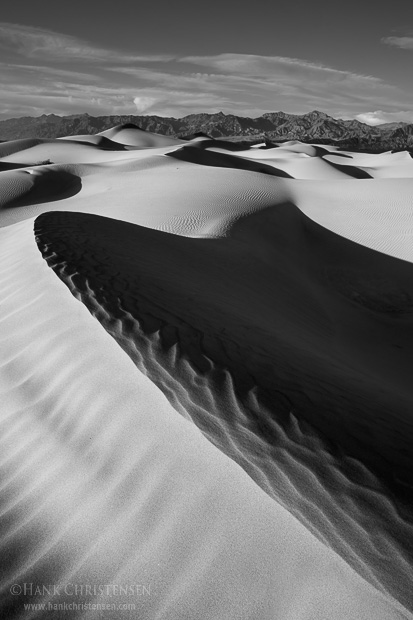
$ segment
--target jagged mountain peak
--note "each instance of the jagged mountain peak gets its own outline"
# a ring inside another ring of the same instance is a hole
[[[325,113],[317,110],[313,110],[313,111],[307,113],[303,115],[306,118],[329,119],[333,118]]]

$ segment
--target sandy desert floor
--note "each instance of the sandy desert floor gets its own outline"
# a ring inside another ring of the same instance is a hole
[[[295,142],[244,149],[229,142],[199,138],[186,142],[124,126],[93,136],[75,136],[53,140],[31,139],[0,143],[0,614],[6,618],[79,618],[321,620],[413,619],[413,160],[408,153],[359,154]]]

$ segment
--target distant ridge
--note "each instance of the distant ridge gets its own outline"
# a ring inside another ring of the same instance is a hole
[[[171,117],[124,115],[114,115],[94,117],[86,113],[61,117],[54,114],[31,117],[16,118],[0,121],[0,141],[28,138],[55,138],[65,136],[98,133],[117,125],[137,126],[143,130],[168,136],[184,138],[196,135],[204,135],[216,138],[230,138],[254,140],[257,142],[265,140],[271,141],[300,140],[306,142],[333,143],[345,148],[376,151],[398,149],[413,149],[413,124],[401,123],[392,123],[376,126],[370,126],[355,120],[340,120],[316,110],[303,115],[289,114],[281,111],[266,113],[257,118],[243,117],[220,112],[213,114],[204,113],[192,114],[179,119]]]

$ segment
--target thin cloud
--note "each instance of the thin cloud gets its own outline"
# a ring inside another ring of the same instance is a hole
[[[274,75],[274,73],[284,75],[294,75],[301,73],[308,74],[317,74],[321,76],[338,79],[345,79],[349,78],[354,79],[373,82],[380,82],[380,78],[358,74],[348,71],[338,70],[322,64],[309,62],[301,59],[278,56],[264,56],[260,55],[227,53],[213,56],[188,56],[178,59],[183,62],[199,66],[207,66],[226,73],[235,73],[244,75],[265,77]]]
[[[174,65],[169,64],[170,72],[153,68],[113,67],[112,71],[135,79],[148,88],[180,89],[192,92],[202,92],[204,96],[218,93],[225,96],[227,111],[241,114],[255,103],[257,115],[266,111],[282,108],[288,111],[299,113],[315,106],[333,113],[342,112],[344,104],[358,112],[365,107],[366,100],[384,106],[393,103],[394,98],[403,97],[403,93],[374,76],[365,76],[293,59],[245,55],[227,54],[216,57],[186,57],[179,59],[183,69],[178,73]],[[199,68],[203,67],[204,71],[194,71],[194,66],[197,62]],[[205,66],[210,68],[212,72],[205,72]],[[295,66],[295,71],[291,71],[291,66]]]
[[[381,39],[381,42],[387,45],[400,48],[400,49],[413,50],[413,36],[395,37],[397,36],[390,36]]]
[[[84,112],[94,115],[111,114],[154,114],[178,117],[195,112],[222,112],[241,115],[258,116],[266,112],[279,110],[299,114],[315,109],[320,109],[334,116],[356,117],[368,110],[382,110],[389,113],[395,110],[407,110],[410,106],[411,94],[374,76],[360,74],[297,58],[230,53],[204,56],[136,55],[101,48],[72,36],[32,27],[0,23],[0,46],[2,53],[0,68],[0,80],[8,94],[2,96],[0,104],[0,117],[9,117],[11,109],[14,116],[29,113],[30,105],[34,113],[70,114]]]
[[[34,116],[53,113],[61,115],[74,114],[88,112],[93,115],[118,114],[131,114],[136,113],[133,103],[133,99],[136,94],[136,90],[121,92],[117,88],[95,89],[82,88],[75,84],[65,84],[58,88],[47,88],[30,86],[16,86],[7,90],[2,96],[2,105],[0,117],[7,118],[27,115]]]
[[[25,57],[61,61],[74,60],[86,62],[164,62],[171,59],[171,55],[131,55],[114,50],[110,50],[94,46],[76,37],[38,28],[2,22],[0,26],[0,49]]]
[[[49,76],[54,79],[58,78],[61,80],[75,80],[89,84],[100,82],[102,78],[94,73],[86,71],[74,71],[57,67],[51,67],[43,65],[17,64],[12,65],[4,63],[0,63],[0,71],[8,69],[14,73],[17,71],[27,72],[27,74],[36,75],[37,79]]]

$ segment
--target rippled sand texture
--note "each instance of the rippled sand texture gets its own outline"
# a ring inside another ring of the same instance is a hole
[[[0,414],[1,598],[5,617],[23,617],[26,597],[10,595],[10,586],[18,583],[141,584],[149,589],[144,596],[120,599],[136,605],[135,611],[106,612],[104,617],[181,618],[410,618],[413,605],[412,401],[413,251],[409,196],[413,187],[413,162],[407,154],[359,155],[293,142],[277,148],[243,150],[204,138],[185,143],[122,126],[99,135],[44,141],[22,141],[0,144],[1,364],[2,410]],[[73,597],[51,596],[51,603],[73,602]],[[76,601],[105,601],[87,594]],[[78,612],[76,616],[97,617],[93,612]]]

